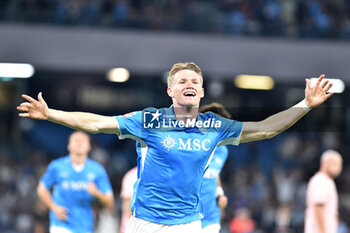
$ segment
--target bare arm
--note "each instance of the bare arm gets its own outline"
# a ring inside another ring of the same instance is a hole
[[[110,208],[114,206],[114,197],[112,193],[106,194],[102,193],[93,182],[89,182],[88,186],[87,191],[97,199],[105,206]]]
[[[37,193],[42,202],[51,210],[54,212],[59,219],[65,221],[67,218],[68,212],[65,207],[60,206],[53,202],[50,191],[43,185],[39,183],[38,187],[37,188]]]
[[[240,140],[241,143],[252,141],[254,141],[271,138],[282,132],[286,130],[297,122],[302,117],[308,113],[305,110],[299,107],[293,107],[273,115],[262,121],[256,122],[243,122],[242,134]]]
[[[226,208],[226,207],[228,203],[228,199],[224,193],[222,187],[221,183],[221,179],[219,176],[218,181],[217,188],[217,200],[218,206],[222,209]],[[219,190],[221,191],[218,192],[218,190]]]
[[[127,214],[128,218],[130,218],[132,214],[131,211],[130,204],[131,198],[123,198],[122,201],[123,208],[123,212]]]
[[[119,134],[119,126],[117,121],[114,117],[106,116],[91,113],[79,112],[69,112],[51,109],[49,108],[47,104],[44,100],[41,91],[38,95],[38,101],[27,95],[22,95],[22,97],[28,101],[20,104],[17,109],[24,112],[19,114],[20,117],[29,117],[35,119],[42,120],[46,120],[66,126],[71,128],[88,132],[93,133],[102,133]]]
[[[298,104],[286,110],[273,115],[262,121],[256,122],[243,122],[242,134],[240,140],[241,144],[243,142],[255,141],[264,139],[271,138],[284,131],[293,125],[308,112],[302,107],[302,103],[306,104],[310,108],[316,107],[324,102],[334,94],[332,93],[327,93],[333,84],[328,84],[328,80],[321,84],[322,79],[326,76],[321,75],[318,79],[314,87],[311,88],[310,80],[306,80],[307,83],[305,91],[305,99]]]
[[[319,204],[315,205],[315,213],[316,221],[318,225],[318,227],[321,233],[326,233],[326,229],[324,219],[324,205],[322,204]]]

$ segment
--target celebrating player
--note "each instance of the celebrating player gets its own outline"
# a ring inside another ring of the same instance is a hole
[[[140,142],[141,146],[141,158],[139,162],[139,178],[135,186],[133,201],[132,215],[126,233],[147,232],[181,232],[186,233],[201,232],[202,209],[199,195],[203,175],[214,150],[218,146],[228,144],[237,145],[241,142],[255,141],[270,138],[289,128],[310,110],[327,100],[333,94],[328,92],[332,85],[326,81],[322,82],[324,75],[320,76],[315,86],[311,87],[310,81],[306,79],[305,99],[293,107],[257,122],[240,122],[220,117],[213,113],[198,114],[199,101],[204,97],[203,80],[200,68],[195,63],[177,63],[172,67],[168,77],[168,87],[167,92],[173,103],[172,107],[157,109],[151,108],[121,116],[104,116],[90,113],[61,111],[49,108],[39,92],[38,101],[27,95],[21,96],[29,102],[22,103],[17,109],[23,111],[18,116],[51,121],[72,128],[93,133],[105,133],[118,134],[120,138],[131,138]]]

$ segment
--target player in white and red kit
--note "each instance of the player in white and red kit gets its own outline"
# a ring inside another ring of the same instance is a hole
[[[307,195],[306,199],[307,205],[305,223],[305,233],[336,233],[338,228],[338,195],[334,179],[341,173],[342,167],[342,158],[340,154],[333,150],[328,150],[322,154],[320,170],[310,179],[307,190]]]

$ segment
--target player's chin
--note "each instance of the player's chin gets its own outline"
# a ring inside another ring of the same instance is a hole
[[[187,98],[183,100],[183,105],[190,106],[199,106],[200,99],[193,97],[189,98]]]
[[[198,107],[199,105],[199,103],[192,103],[194,102],[188,103],[189,102],[185,103],[182,105],[189,108]]]

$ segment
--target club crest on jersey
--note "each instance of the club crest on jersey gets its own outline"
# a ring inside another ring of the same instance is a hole
[[[94,180],[95,176],[95,174],[93,173],[88,173],[87,175],[87,179],[90,181]]]
[[[168,136],[165,138],[163,138],[165,139],[161,142],[165,148],[166,149],[169,151],[169,150],[174,148],[177,143],[175,141],[172,137]]]
[[[181,139],[183,138],[178,138],[177,141],[172,138],[172,137],[168,135],[168,136],[161,141],[165,149],[169,150],[174,148],[177,147],[177,149],[181,150],[185,150],[192,151],[192,150],[197,151],[202,150],[206,151],[210,150],[210,145],[211,141],[208,139],[201,140],[199,139],[194,139],[190,138],[186,140]]]
[[[69,177],[69,173],[65,171],[63,171],[59,173],[59,175],[61,178],[65,178]]]

